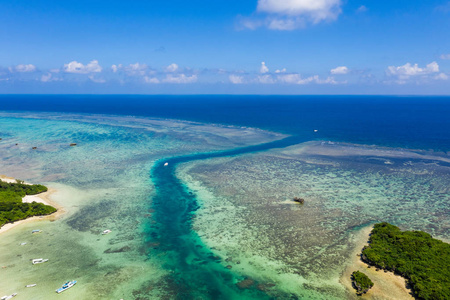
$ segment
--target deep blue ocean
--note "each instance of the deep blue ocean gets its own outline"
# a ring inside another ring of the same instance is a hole
[[[0,110],[9,111],[71,112],[155,117],[254,127],[276,131],[299,136],[306,140],[317,139],[383,146],[441,151],[450,151],[450,97],[364,96],[253,96],[205,95],[172,96],[116,95],[0,95]]]

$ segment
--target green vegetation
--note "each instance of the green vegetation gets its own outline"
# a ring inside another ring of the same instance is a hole
[[[7,223],[9,223],[35,216],[46,215],[50,214],[56,211],[54,207],[35,202],[29,203],[22,203],[22,198],[27,195],[33,195],[48,191],[46,186],[40,185],[32,185],[24,184],[23,181],[17,180],[17,183],[7,183],[0,180],[0,227]]]
[[[357,294],[360,295],[366,293],[369,289],[373,287],[374,284],[368,276],[363,273],[359,271],[354,271],[351,276],[352,282],[353,287],[357,290]]]
[[[362,259],[370,264],[380,268],[395,272],[408,279],[417,299],[450,299],[450,245],[434,238],[427,233],[420,231],[407,231],[403,232],[397,227],[384,222],[375,225],[370,238],[370,242],[369,246],[365,247],[362,252]]]

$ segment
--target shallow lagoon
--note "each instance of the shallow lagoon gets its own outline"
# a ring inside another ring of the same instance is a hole
[[[353,297],[340,283],[340,276],[348,262],[356,241],[354,239],[360,228],[381,221],[387,221],[398,225],[403,229],[424,230],[439,238],[450,239],[450,187],[450,168],[448,155],[438,153],[325,142],[310,142],[301,145],[233,158],[225,158],[206,161],[197,161],[186,164],[179,169],[178,174],[201,199],[201,207],[194,222],[194,227],[205,243],[213,247],[215,254],[229,260],[224,265],[230,264],[234,270],[257,281],[276,283],[270,294],[279,299],[279,290],[308,299],[345,299]],[[295,197],[305,198],[305,205],[300,205],[291,200]]]
[[[166,120],[135,119],[122,117],[40,114],[3,114],[1,120],[0,167],[1,173],[30,182],[42,183],[59,191],[51,197],[68,211],[62,218],[54,222],[41,222],[21,225],[3,234],[0,240],[0,257],[2,278],[8,278],[0,283],[0,292],[7,294],[18,292],[20,297],[39,299],[50,299],[57,296],[53,291],[67,279],[78,279],[77,286],[64,293],[64,299],[82,299],[90,297],[101,299],[148,297],[149,294],[163,296],[166,288],[157,280],[169,272],[162,267],[160,257],[150,257],[145,228],[152,220],[153,211],[151,201],[154,191],[150,175],[151,168],[157,159],[177,155],[234,148],[258,142],[279,139],[282,135],[253,129]],[[38,257],[50,258],[48,263],[32,266],[30,260]],[[36,227],[43,230],[42,234],[33,235],[29,232]],[[113,230],[111,234],[103,237],[99,234],[106,228]],[[25,284],[37,283],[36,288],[24,289]],[[74,142],[78,143],[74,148],[68,145]],[[28,242],[24,247],[19,245],[23,242]]]
[[[449,158],[447,154],[324,142],[311,142],[256,153],[235,155],[231,157],[196,160],[176,166],[162,167],[163,158],[238,148],[281,139],[283,135],[256,129],[167,120],[94,115],[14,114],[5,113],[0,120],[1,142],[0,173],[33,182],[42,183],[57,189],[54,200],[67,208],[68,213],[59,221],[25,224],[3,234],[0,240],[0,263],[7,267],[0,270],[7,280],[0,282],[0,293],[20,292],[18,298],[51,299],[57,295],[53,292],[67,279],[78,279],[78,285],[63,294],[64,299],[161,299],[184,298],[208,299],[277,298],[344,299],[352,296],[338,282],[354,243],[353,236],[361,227],[382,220],[394,223],[405,229],[423,229],[441,238],[449,238]],[[29,260],[38,256],[51,259],[47,264],[32,266]],[[295,196],[305,197],[306,203],[301,206],[290,201]],[[37,226],[44,231],[38,235],[29,234]],[[113,230],[107,237],[99,235],[106,228]],[[27,289],[22,287],[31,283],[38,283],[38,287]],[[76,147],[67,146],[73,142],[78,143]],[[235,284],[247,279],[240,287]],[[157,179],[171,179],[169,183]]]

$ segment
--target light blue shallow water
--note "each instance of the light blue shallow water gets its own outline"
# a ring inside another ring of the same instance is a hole
[[[334,278],[339,271],[332,259],[343,263],[349,246],[348,235],[357,228],[384,218],[405,225],[405,220],[418,226],[425,226],[445,237],[448,224],[448,195],[443,188],[447,182],[450,144],[450,98],[331,97],[225,97],[35,96],[0,96],[1,109],[17,110],[18,101],[32,111],[62,111],[66,113],[86,112],[84,116],[35,114],[35,119],[24,118],[32,112],[5,121],[0,129],[2,138],[2,173],[42,182],[64,184],[99,196],[89,205],[82,199],[76,213],[59,222],[78,232],[91,244],[106,225],[121,233],[104,244],[73,246],[89,250],[82,268],[95,281],[105,273],[120,279],[112,289],[96,296],[109,300],[111,295],[137,299],[261,299],[268,298],[291,299],[309,297],[313,299],[347,297]],[[264,128],[291,134],[289,138],[273,135],[256,135],[245,142],[239,135],[247,128],[237,127],[232,135],[211,126],[180,124],[167,131],[168,123],[148,124],[146,119],[90,117],[90,113],[128,114],[163,117]],[[346,147],[331,151],[321,145],[302,157],[303,150],[286,150],[312,140],[325,140],[373,145],[359,153],[337,158],[335,154],[350,150]],[[211,222],[211,228],[227,238],[230,248],[217,249],[210,245],[221,242],[205,226],[212,203],[218,207],[221,201],[205,203],[201,197],[206,192],[229,204],[233,211],[217,210],[217,219],[228,220],[229,227]],[[233,269],[227,268],[226,254],[222,250],[237,256],[253,253],[264,267],[264,276],[249,276],[251,266],[242,268],[233,261]],[[307,195],[313,204],[306,213],[282,204],[298,194]],[[131,261],[140,262],[144,273],[136,273],[139,280],[125,279],[124,273]],[[418,189],[428,183],[429,198],[426,202],[406,192]],[[377,204],[384,195],[389,199],[381,205],[401,205],[402,211],[393,209],[377,210]],[[297,232],[299,215],[310,224],[309,234]],[[284,272],[296,281],[293,288],[277,282]],[[243,227],[251,227],[255,236],[246,240],[238,236]],[[125,206],[122,197],[108,196],[117,191],[136,201]],[[381,152],[395,150],[396,159],[373,153],[370,149]],[[398,147],[429,150],[406,155]],[[248,289],[236,285],[248,276],[253,280]],[[65,146],[75,140],[81,145],[71,150]],[[178,172],[184,164],[192,169],[183,169],[182,182]],[[382,160],[381,166],[369,162],[373,158]],[[126,178],[136,181],[127,190]],[[285,271],[281,271],[274,263],[286,264]],[[427,210],[417,209],[414,203],[422,203]],[[27,168],[33,172],[18,172],[17,167]],[[308,258],[315,250],[317,254],[313,262]],[[241,205],[250,211],[239,213]],[[97,261],[103,261],[107,264],[100,268]],[[29,151],[32,145],[38,147],[38,151]],[[428,210],[434,217],[423,217]],[[407,156],[417,154],[424,159]],[[16,141],[20,146],[17,150],[13,145]],[[306,176],[300,184],[297,179]]]

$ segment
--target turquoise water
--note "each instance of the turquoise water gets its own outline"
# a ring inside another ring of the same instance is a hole
[[[307,118],[313,125],[299,119],[293,128],[276,120],[267,121],[266,131],[246,126],[262,122],[263,115],[230,119],[238,126],[213,125],[226,117],[202,121],[200,112],[193,113],[190,121],[107,115],[76,114],[75,110],[64,114],[32,112],[22,113],[3,112],[0,116],[0,173],[33,182],[42,183],[59,190],[51,197],[68,211],[63,217],[53,222],[43,221],[21,225],[1,235],[0,258],[2,277],[8,279],[0,283],[0,292],[6,294],[16,292],[24,299],[51,299],[57,296],[53,291],[62,284],[61,278],[79,280],[77,286],[57,297],[67,299],[345,299],[354,297],[340,284],[340,277],[354,246],[353,238],[359,229],[379,221],[389,221],[405,229],[423,229],[442,239],[449,239],[450,158],[446,152],[448,136],[439,129],[432,134],[439,136],[431,148],[423,147],[429,136],[410,144],[407,139],[391,143],[404,128],[389,133],[386,140],[375,145],[388,125],[383,123],[380,128],[360,127],[350,132],[347,139],[326,129],[347,116],[343,111],[327,121]],[[28,261],[36,256],[50,258],[49,263],[34,269]],[[293,203],[291,199],[297,195],[307,199],[303,207]],[[37,225],[44,231],[38,236],[28,234]],[[105,237],[99,233],[109,228],[113,232]],[[39,284],[32,290],[22,287],[31,283]],[[339,127],[351,130],[347,122]],[[407,117],[401,117],[402,122],[412,122]],[[67,146],[76,141],[77,147]]]

